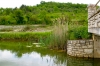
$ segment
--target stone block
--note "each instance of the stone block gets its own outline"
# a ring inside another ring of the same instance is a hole
[[[87,46],[82,46],[83,49],[88,48]]]
[[[75,46],[74,48],[79,49],[80,47]]]
[[[73,44],[73,47],[77,46],[75,45],[77,44]]]
[[[86,55],[87,54],[83,52],[83,53],[80,54]]]
[[[78,56],[79,56],[79,54],[75,54]]]
[[[84,55],[84,57],[88,57],[88,55]]]
[[[85,40],[80,40],[81,45],[82,44],[85,44]]]
[[[75,56],[73,53],[71,56]]]
[[[84,55],[80,54],[79,53],[78,57],[84,57]]]
[[[86,45],[89,45],[91,43],[87,42],[86,41]]]
[[[77,47],[78,45],[78,47],[82,45],[80,44],[76,44]]]
[[[93,49],[93,45],[88,45],[88,49],[89,48]]]
[[[67,46],[67,48],[73,48],[73,46]]]
[[[72,46],[72,44],[67,44],[67,46]]]
[[[92,41],[91,40],[90,45],[93,45],[95,43]]]
[[[82,52],[76,51],[75,54],[80,54]]]
[[[89,44],[89,40],[85,40],[87,44],[88,42]]]
[[[93,49],[84,49],[84,53],[88,54],[92,54],[93,53]]]
[[[72,48],[67,48],[67,50],[72,50]]]
[[[91,58],[93,58],[93,54],[92,54],[88,56]]]
[[[80,46],[79,49],[82,49],[82,46]]]
[[[67,52],[68,55],[73,53],[71,52]]]
[[[72,52],[72,50],[71,49],[67,49],[67,52]]]
[[[67,44],[72,44],[72,42],[73,41],[69,40],[68,39]]]
[[[72,49],[72,51],[77,51],[77,49]]]
[[[77,54],[74,54],[74,56],[77,56]]]
[[[78,49],[78,51],[83,52],[85,50],[81,49]]]
[[[77,44],[78,41],[77,40],[73,40],[72,42],[73,44]]]
[[[77,57],[83,57],[85,55],[80,54],[76,54]]]
[[[79,44],[79,40],[76,40],[78,44]]]
[[[71,56],[73,54],[68,53],[67,54]]]

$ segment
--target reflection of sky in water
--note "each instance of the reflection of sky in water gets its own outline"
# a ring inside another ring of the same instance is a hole
[[[16,55],[15,54],[10,52],[11,51],[3,50],[5,51],[0,51],[0,66],[59,66],[57,65],[53,62],[54,58],[53,56],[52,58],[47,55],[45,57],[41,57],[39,53],[33,52],[29,54],[23,54],[21,58],[16,57]],[[63,66],[63,65],[62,64],[62,66]]]

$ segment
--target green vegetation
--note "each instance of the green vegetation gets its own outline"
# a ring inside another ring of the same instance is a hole
[[[3,40],[27,40],[36,42],[40,41],[40,37],[41,38],[45,39],[47,37],[52,33],[50,32],[2,32],[4,33],[0,33],[0,39]]]
[[[91,38],[92,35],[88,33],[88,26],[87,25],[83,26],[85,25],[72,25],[74,26],[69,25],[68,36],[69,41],[70,40],[74,40],[77,39],[75,40],[80,39],[91,39],[92,37]]]
[[[65,45],[66,47],[67,38],[68,40],[67,35],[68,35],[67,32],[68,31],[67,24],[63,25],[64,24],[57,24],[56,26],[55,24],[53,31],[51,33],[44,41],[42,38],[40,42],[42,43],[42,42],[47,46],[52,49],[62,49],[62,50],[66,48]]]
[[[23,5],[19,8],[0,8],[0,25],[37,25],[35,24],[44,25],[48,25],[54,28],[50,30],[52,31],[42,32],[39,29],[38,32],[31,31],[35,29],[35,28],[31,26],[31,27],[29,26],[25,27],[25,28],[18,32],[10,32],[11,31],[13,31],[13,29],[2,29],[1,32],[3,31],[4,33],[0,33],[0,39],[12,39],[31,40],[36,42],[40,42],[44,44],[50,48],[57,49],[62,49],[66,48],[66,44],[67,40],[82,39],[89,39],[91,38],[91,34],[88,33],[88,29],[87,24],[88,24],[87,15],[87,4],[79,4],[65,3],[53,2],[49,2],[41,1],[41,3],[36,5],[37,6],[29,6]],[[31,30],[29,33],[28,30]],[[10,31],[9,32],[6,32],[4,31]]]
[[[62,25],[64,24],[57,24],[59,25],[55,25],[54,29],[50,35],[51,36],[48,36],[44,41],[42,38],[41,43],[44,42],[45,45],[52,49],[57,49],[64,50],[67,46],[66,47],[67,43],[67,40],[80,40],[78,39],[83,40],[81,39],[85,40],[84,39],[86,40],[87,39],[91,39],[91,37],[92,39],[91,34],[88,33],[88,29],[87,26],[82,25],[84,26],[80,25],[82,26],[78,25],[73,25],[73,26],[66,24]]]
[[[77,24],[86,24],[87,22],[87,9],[86,11],[87,5],[85,4],[79,4],[65,3],[53,2],[49,2],[41,1],[41,3],[36,5],[37,6],[29,6],[23,5],[19,8],[15,7],[17,8],[0,8],[0,25],[16,25],[31,24],[41,24],[52,25],[55,21],[55,20],[59,21],[59,19],[62,20],[62,16],[68,20],[72,23]]]

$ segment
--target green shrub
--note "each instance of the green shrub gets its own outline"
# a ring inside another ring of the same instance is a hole
[[[87,26],[83,26],[75,25],[77,26],[73,25],[75,26],[69,26],[68,35],[68,39],[87,39],[91,38],[91,34],[88,33],[88,27]]]

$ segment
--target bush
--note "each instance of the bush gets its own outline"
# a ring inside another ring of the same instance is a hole
[[[72,39],[70,40],[75,39],[87,39],[91,38],[91,34],[89,33],[88,32],[88,27],[86,26],[81,26],[75,25],[73,26],[69,26],[68,35],[68,39]]]

